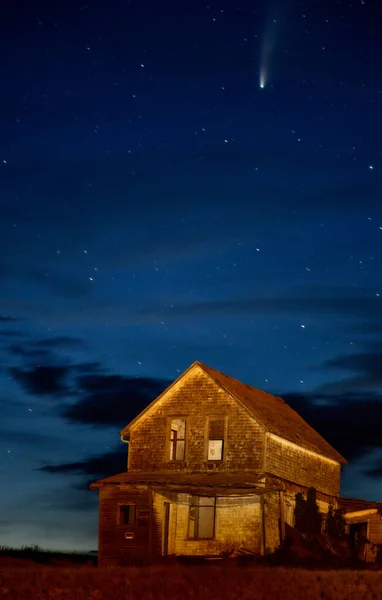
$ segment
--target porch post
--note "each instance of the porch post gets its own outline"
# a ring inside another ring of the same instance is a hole
[[[281,536],[280,543],[281,541],[282,543],[285,538],[285,509],[284,496],[284,492],[283,490],[279,490],[279,495],[280,515],[280,538]]]
[[[265,509],[264,494],[261,494],[260,498],[261,508],[262,531],[263,552],[264,557],[266,554],[266,536],[265,515]]]
[[[153,516],[153,490],[149,488],[149,557],[151,560],[152,556],[152,550],[153,550],[152,546],[152,542]]]

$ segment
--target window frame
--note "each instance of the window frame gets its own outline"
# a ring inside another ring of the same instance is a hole
[[[187,418],[184,416],[172,416],[168,418],[167,439],[166,450],[168,463],[183,463],[186,461],[187,445]],[[175,458],[171,456],[171,443],[173,442],[172,435],[173,430],[177,434],[176,430],[172,429],[172,425],[173,421],[180,421],[184,422],[184,438],[176,439],[175,442],[184,442],[183,457],[178,459],[176,457],[176,443],[175,446],[175,450],[173,447],[172,456],[175,452]]]
[[[202,496],[194,494],[190,496],[187,539],[192,541],[205,540],[212,540],[216,539],[216,530],[217,500],[216,496],[208,496],[202,495]],[[212,536],[199,536],[199,518],[200,514],[199,509],[204,508],[213,509],[213,527]],[[196,535],[190,535],[191,525],[191,512],[193,508],[196,511],[195,526]],[[213,504],[204,504],[199,502],[204,498],[213,498],[214,501]],[[192,503],[193,498],[199,499],[197,503]]]
[[[225,461],[226,454],[227,438],[228,421],[227,416],[216,415],[212,415],[207,418],[206,431],[205,457],[205,460],[210,464],[221,463]],[[224,421],[224,431],[223,438],[210,438],[210,425],[211,421]],[[209,458],[210,441],[222,441],[222,454],[221,458]]]
[[[137,507],[136,503],[132,502],[124,502],[118,504],[118,510],[117,521],[119,526],[126,527],[132,527],[137,525]],[[127,523],[122,519],[123,511],[122,512],[122,507],[126,507],[124,506],[134,507],[134,517],[132,521]]]

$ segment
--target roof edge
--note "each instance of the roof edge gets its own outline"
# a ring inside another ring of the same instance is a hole
[[[255,421],[261,425],[266,432],[299,446],[318,455],[332,460],[341,464],[348,465],[348,461],[324,438],[321,435],[318,431],[314,430],[326,443],[332,450],[334,454],[338,456],[338,459],[308,447],[302,444],[297,444],[285,436],[280,435],[275,433],[264,424],[261,420],[261,418],[255,417],[245,404],[240,399],[237,395],[228,390],[225,385],[216,379],[213,374],[209,372],[209,367],[198,361],[196,361],[206,374],[221,388],[229,395],[237,401]],[[280,400],[300,416],[289,404],[285,403],[284,399],[278,396],[272,395]],[[306,422],[309,427],[311,426]]]
[[[210,368],[202,362],[196,361],[200,367],[207,376],[214,381],[214,383],[233,399],[242,407],[253,420],[260,424],[264,431],[269,431],[262,421],[253,415],[253,414],[245,404],[241,400],[237,395],[233,393],[222,383],[215,378],[213,374],[209,372]]]
[[[151,402],[131,421],[119,432],[119,435],[128,435],[131,429],[158,401],[169,391],[176,385],[186,376],[190,373],[192,369],[196,366],[202,367],[202,363],[195,361],[183,372],[158,396]]]

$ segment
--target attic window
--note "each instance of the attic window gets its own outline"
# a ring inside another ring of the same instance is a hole
[[[172,461],[183,461],[185,457],[185,435],[186,423],[184,419],[172,419],[170,427],[170,454],[169,459]]]
[[[209,461],[219,461],[223,460],[224,449],[225,427],[225,418],[210,418],[208,426],[208,453],[207,457]]]

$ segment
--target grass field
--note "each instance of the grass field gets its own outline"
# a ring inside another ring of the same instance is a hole
[[[98,569],[90,566],[64,567],[26,566],[22,568],[11,566],[0,567],[0,600],[162,600],[339,600],[382,600],[382,571],[355,571],[351,570],[331,571],[315,571],[291,568],[240,567],[236,566],[221,567],[209,565],[203,566],[186,566],[174,564],[151,567],[135,567]]]

